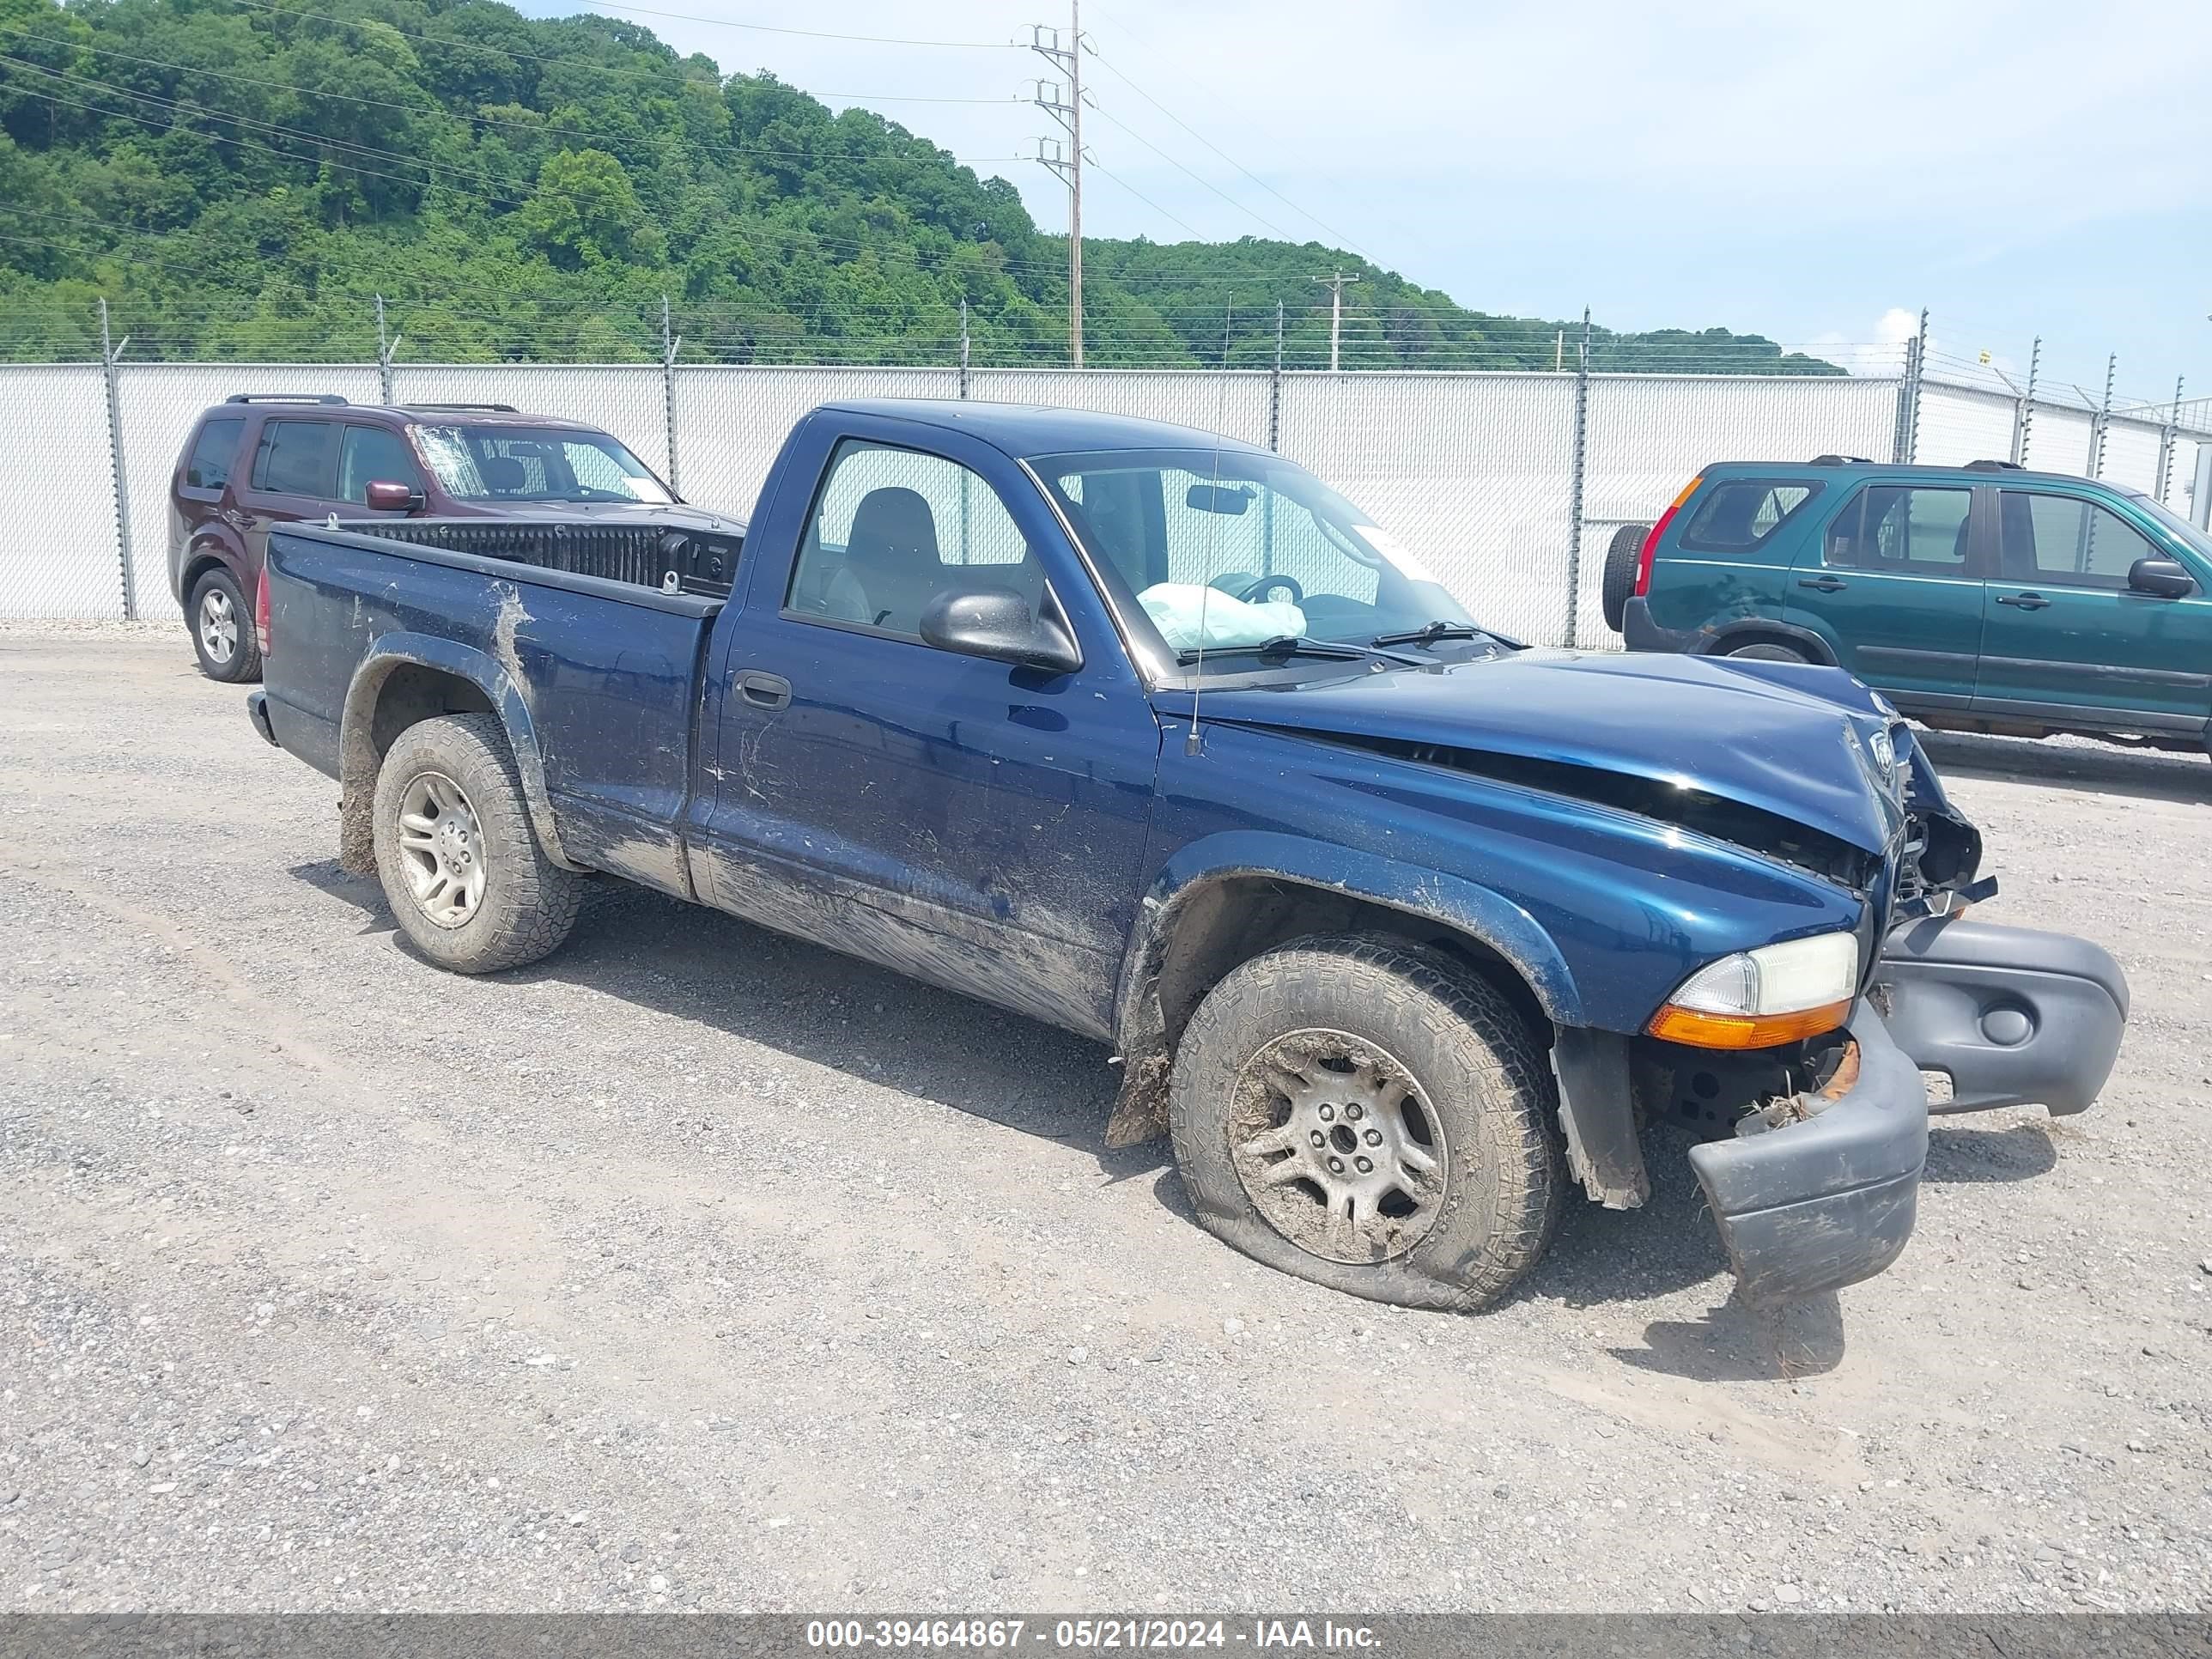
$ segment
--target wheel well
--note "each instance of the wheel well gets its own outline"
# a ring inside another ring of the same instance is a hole
[[[1524,1018],[1540,1042],[1549,1045],[1552,1028],[1540,1001],[1522,973],[1498,951],[1448,924],[1354,896],[1273,877],[1237,877],[1213,883],[1186,902],[1162,956],[1156,987],[1167,1053],[1172,1054],[1190,1017],[1212,988],[1242,963],[1289,940],[1317,934],[1355,933],[1390,934],[1443,953],[1492,984]]]
[[[1705,654],[1721,656],[1747,644],[1764,643],[1786,647],[1808,655],[1811,660],[1821,665],[1836,666],[1834,653],[1820,636],[1779,624],[1753,623],[1720,631],[1711,637]]]
[[[371,873],[374,866],[371,811],[377,775],[384,757],[400,734],[413,725],[448,714],[495,712],[489,696],[474,682],[453,673],[411,662],[395,665],[374,688],[367,719],[346,720],[342,738],[341,776],[342,805],[341,865],[354,873]]]
[[[228,566],[222,558],[211,553],[204,552],[191,557],[185,568],[180,582],[179,604],[188,605],[194,587],[204,576],[212,570],[228,570]],[[252,595],[248,594],[245,598],[252,604]]]

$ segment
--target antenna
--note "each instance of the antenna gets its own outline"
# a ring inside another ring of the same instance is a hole
[[[1215,428],[1210,505],[1218,509],[1222,430],[1225,424],[1229,381],[1230,343],[1233,316],[1233,293],[1231,289],[1225,304],[1221,368],[1222,378]],[[1212,585],[1210,574],[1202,590],[1199,615],[1199,636],[1194,679],[1191,722],[1186,738],[1185,755],[1196,757],[1202,750],[1202,737],[1200,721],[1200,702],[1203,682],[1203,661],[1207,636],[1206,615]],[[1207,570],[1211,573],[1218,545],[1220,513],[1212,511],[1208,538]]]

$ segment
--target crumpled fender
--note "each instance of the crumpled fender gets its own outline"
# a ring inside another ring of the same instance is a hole
[[[373,872],[374,861],[369,810],[380,759],[373,737],[373,716],[385,684],[401,666],[417,665],[453,675],[478,687],[504,726],[533,829],[549,860],[564,869],[582,870],[564,854],[548,791],[538,735],[524,690],[508,669],[487,651],[434,635],[398,630],[380,636],[370,647],[350,680],[341,718],[339,750],[342,792],[341,864],[356,873]]]
[[[1242,877],[1274,878],[1364,900],[1435,921],[1483,943],[1519,969],[1554,1025],[1579,1026],[1585,1019],[1573,976],[1552,939],[1527,911],[1490,889],[1463,878],[1294,836],[1246,829],[1204,836],[1181,848],[1162,866],[1142,900],[1125,957],[1115,1006],[1116,1030],[1123,1030],[1146,985],[1156,971],[1182,906],[1212,883]]]
[[[1574,978],[1551,939],[1526,911],[1490,889],[1459,878],[1280,832],[1240,829],[1202,837],[1179,848],[1160,868],[1139,904],[1121,971],[1115,1005],[1115,1041],[1125,1073],[1106,1134],[1109,1146],[1137,1145],[1164,1131],[1169,1038],[1155,986],[1178,919],[1192,900],[1218,882],[1240,878],[1267,878],[1356,898],[1425,919],[1486,945],[1519,970],[1555,1027],[1580,1026],[1585,1018]]]

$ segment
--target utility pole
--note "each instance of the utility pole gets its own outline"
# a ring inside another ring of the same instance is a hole
[[[1035,159],[1064,180],[1069,190],[1069,331],[1072,363],[1079,368],[1084,363],[1084,329],[1081,211],[1083,147],[1080,117],[1084,101],[1081,76],[1082,33],[1079,24],[1079,0],[1071,0],[1071,22],[1066,46],[1056,26],[1032,25],[1031,49],[1066,74],[1065,88],[1039,80],[1033,101],[1066,129],[1071,143],[1064,149],[1054,141],[1049,155],[1042,138]]]
[[[2162,427],[2158,465],[2158,486],[2155,497],[2161,505],[2167,505],[2172,480],[2172,463],[2178,440],[2181,406],[2186,377],[2177,376],[2171,419]]]
[[[2108,356],[2108,368],[2103,398],[2096,418],[2090,477],[2100,479],[2105,459],[2117,368],[2117,354]]]
[[[661,360],[664,399],[665,436],[670,484],[680,490],[680,475],[678,450],[678,423],[676,397],[676,366],[683,339],[673,332],[672,311],[665,293],[660,296],[660,321],[663,349]]]
[[[1333,374],[1340,369],[1340,352],[1342,290],[1346,284],[1357,284],[1364,280],[1339,272],[1328,276],[1315,276],[1310,280],[1330,287],[1332,295],[1329,368]]]
[[[2040,338],[2039,335],[2033,339],[2025,392],[2021,400],[2015,452],[2012,459],[2024,467],[2027,465],[2039,374]]]
[[[378,331],[378,363],[381,400],[386,406],[394,403],[394,362],[398,340],[387,333],[385,301],[380,294],[374,297]]]

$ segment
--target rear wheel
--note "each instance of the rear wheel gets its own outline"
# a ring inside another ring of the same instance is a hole
[[[1350,936],[1297,940],[1234,969],[1202,1002],[1179,1043],[1170,1085],[1170,1119],[1179,1168],[1202,1224],[1246,1254],[1291,1274],[1378,1301],[1414,1307],[1474,1310],[1498,1298],[1541,1257],[1555,1226],[1564,1189],[1553,1091],[1542,1048],[1523,1018],[1493,988],[1432,954],[1395,939]]]
[[[1603,611],[1607,625],[1616,632],[1623,631],[1626,605],[1634,592],[1643,543],[1651,527],[1641,525],[1627,525],[1617,529],[1609,543],[1603,568],[1601,597]]]
[[[237,683],[259,679],[261,663],[252,615],[235,580],[227,569],[216,568],[202,576],[194,585],[186,600],[186,613],[196,653],[204,674],[219,682]]]
[[[1747,659],[1791,662],[1804,664],[1811,662],[1810,657],[1803,652],[1792,647],[1769,641],[1758,641],[1740,646],[1722,653],[1724,656]]]
[[[372,812],[378,873],[398,925],[417,949],[441,965],[464,973],[489,973],[533,963],[559,946],[574,926],[585,884],[580,877],[551,863],[537,844],[503,728],[495,714],[476,714],[440,717],[409,727],[395,740],[379,772]]]

